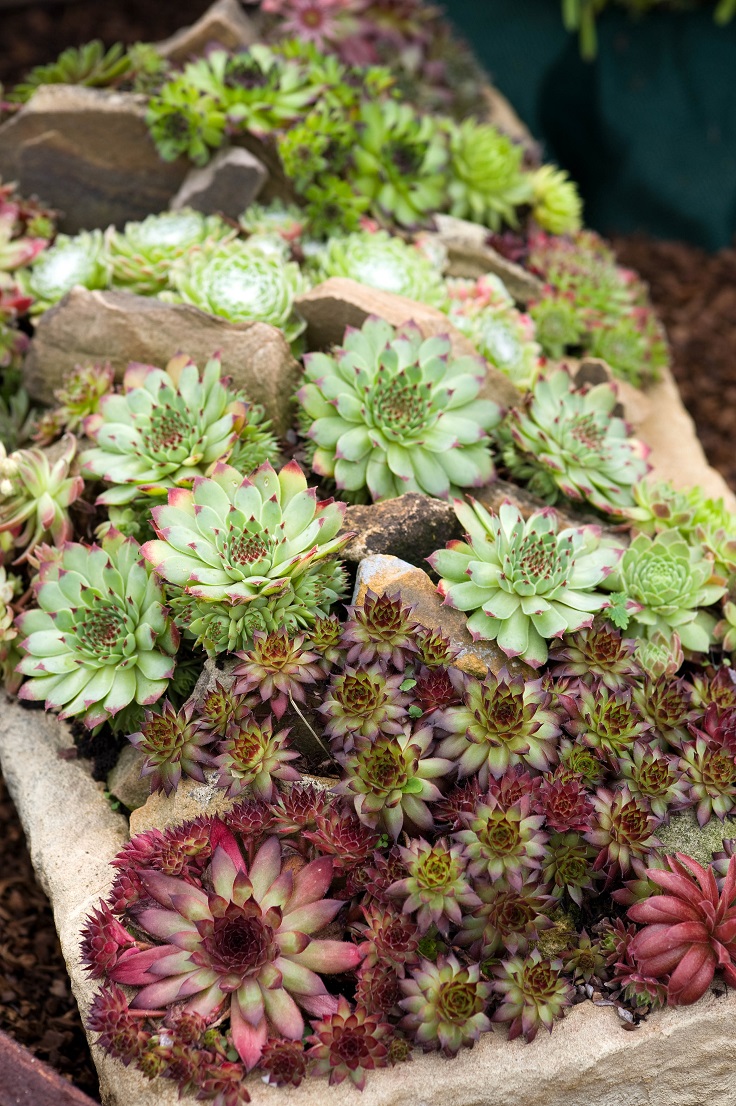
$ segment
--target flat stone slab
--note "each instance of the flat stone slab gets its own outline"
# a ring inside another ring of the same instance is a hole
[[[217,0],[195,23],[178,31],[167,39],[157,43],[157,50],[175,64],[184,62],[193,56],[200,55],[207,47],[215,45],[231,50],[241,49],[256,41],[255,29],[252,22],[247,16],[238,0]]]
[[[190,167],[185,158],[172,162],[162,162],[145,125],[146,97],[126,93],[75,86],[53,85],[40,87],[20,111],[0,126],[0,177],[18,182],[19,190],[26,195],[34,194],[60,212],[59,229],[68,233],[114,224],[121,228],[126,221],[138,220],[167,208]]]
[[[374,554],[391,554],[421,568],[434,551],[444,547],[448,541],[462,536],[462,529],[450,503],[412,492],[381,503],[365,505],[348,505],[345,515],[344,529],[357,533],[340,556],[354,564]]]
[[[232,377],[236,386],[245,390],[251,400],[264,406],[277,434],[283,435],[291,424],[291,399],[298,385],[301,370],[280,330],[262,322],[231,323],[188,304],[166,304],[157,299],[116,291],[92,291],[78,286],[39,318],[32,343],[23,367],[23,382],[31,397],[49,404],[64,375],[76,365],[98,361],[110,361],[119,380],[131,359],[163,367],[179,351],[187,353],[201,367],[216,351],[220,353],[224,373]]]
[[[241,147],[233,147],[219,151],[204,169],[191,169],[170,205],[172,210],[191,208],[207,215],[216,213],[236,220],[255,200],[268,178],[268,171],[261,161],[249,151]]]

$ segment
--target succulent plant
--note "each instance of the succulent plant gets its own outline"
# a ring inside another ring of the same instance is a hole
[[[532,191],[532,216],[543,229],[557,235],[572,234],[580,232],[582,221],[582,203],[577,187],[564,170],[560,170],[550,165],[542,165],[532,173],[530,182]]]
[[[224,140],[227,120],[224,104],[213,94],[204,92],[189,82],[186,72],[173,77],[160,88],[149,102],[145,120],[160,157],[165,161],[173,161],[184,154],[196,165],[203,166],[209,160],[212,150],[220,147]]]
[[[412,661],[417,651],[414,636],[415,624],[411,618],[410,609],[402,605],[400,594],[380,596],[368,589],[361,603],[348,608],[349,618],[343,627],[342,644],[347,650],[345,659],[348,664],[355,666],[369,665],[376,661],[390,663],[399,671],[404,671],[407,661]]]
[[[688,779],[683,777],[678,769],[677,758],[663,752],[655,747],[647,746],[637,742],[626,756],[619,758],[619,769],[621,777],[626,783],[633,796],[647,803],[656,817],[663,820],[669,813],[690,805]]]
[[[47,238],[19,234],[18,204],[6,201],[0,192],[0,288],[5,292],[12,291],[11,279],[8,274],[31,263],[48,245]]]
[[[531,814],[528,795],[510,806],[504,806],[491,794],[477,804],[474,812],[463,817],[464,828],[453,834],[453,839],[462,844],[468,861],[468,874],[474,878],[480,876],[493,881],[503,878],[518,888],[529,871],[540,869],[547,837],[541,829],[545,818]]]
[[[571,500],[586,502],[606,514],[622,514],[633,502],[632,488],[646,473],[648,448],[639,441],[629,437],[626,423],[612,413],[618,399],[615,385],[603,382],[591,388],[576,388],[568,372],[561,367],[537,381],[524,408],[513,409],[507,419],[507,425],[519,454],[517,470],[529,480],[530,489],[553,503],[561,493]]]
[[[572,974],[574,982],[590,983],[592,979],[596,978],[600,980],[607,978],[607,970],[606,957],[599,941],[592,941],[588,933],[582,929],[576,947],[567,951],[562,955],[565,971]]]
[[[302,1042],[277,1038],[268,1040],[265,1046],[258,1066],[263,1073],[263,1080],[269,1085],[282,1087],[287,1086],[299,1087],[307,1071],[307,1061]]]
[[[61,546],[72,537],[73,529],[67,508],[81,496],[84,484],[82,477],[68,475],[76,450],[76,439],[71,435],[66,436],[62,453],[52,465],[46,453],[36,449],[21,449],[4,459],[3,470],[4,478],[0,484],[0,534],[7,533],[16,549],[23,550],[18,560],[25,560],[38,544],[50,540],[57,546]]]
[[[593,863],[596,857],[596,850],[584,841],[577,832],[555,832],[550,838],[546,848],[545,860],[541,872],[541,877],[544,883],[550,885],[552,897],[558,899],[566,892],[577,906],[582,906],[583,892],[594,890],[596,874],[593,870]]]
[[[629,918],[646,925],[631,941],[631,951],[642,972],[656,978],[667,977],[667,1000],[670,1006],[697,1002],[707,990],[718,967],[728,984],[736,987],[736,942],[734,938],[734,923],[736,919],[736,858],[730,860],[722,889],[719,893],[712,867],[706,870],[691,857],[678,853],[668,859],[669,870],[647,869],[648,878],[665,892],[629,907]]]
[[[238,797],[246,790],[262,799],[271,800],[274,796],[274,780],[293,782],[301,778],[300,773],[289,763],[298,757],[298,751],[291,749],[287,740],[288,728],[274,734],[271,715],[261,721],[247,716],[241,720],[231,722],[227,731],[226,739],[219,744],[219,753],[215,762],[220,771],[217,785],[226,789],[227,797]]]
[[[653,834],[659,820],[651,814],[647,805],[632,795],[627,786],[618,786],[615,793],[600,787],[593,798],[595,813],[593,828],[585,835],[586,840],[600,849],[594,865],[595,870],[605,869],[610,879],[618,873],[626,875],[631,868],[633,860],[645,857],[647,852],[661,844]]]
[[[379,834],[369,829],[357,817],[354,812],[336,803],[333,792],[328,792],[315,807],[313,825],[306,825],[303,831],[304,838],[314,844],[321,855],[332,856],[336,872],[351,872],[365,865],[378,847],[381,839]]]
[[[502,416],[496,403],[478,398],[485,375],[483,363],[472,357],[453,358],[449,339],[438,337],[423,340],[416,323],[408,323],[398,329],[373,316],[358,330],[348,328],[343,346],[334,356],[316,352],[305,357],[306,382],[297,395],[313,446],[312,468],[321,475],[333,477],[338,487],[357,499],[367,496],[376,502],[411,491],[446,498],[457,488],[486,484],[494,473],[486,433]]]
[[[16,666],[20,658],[17,640],[18,632],[14,625],[14,612],[11,605],[14,597],[20,586],[20,580],[16,577],[8,574],[4,566],[0,565],[0,676],[9,694],[15,694],[23,678],[16,672]]]
[[[556,759],[556,739],[561,732],[555,712],[550,709],[551,694],[542,690],[540,680],[525,681],[521,675],[511,676],[504,668],[496,678],[490,671],[482,682],[471,677],[466,684],[463,705],[448,707],[437,721],[451,735],[440,743],[440,754],[457,763],[459,777],[477,776],[481,788],[488,788],[490,776],[501,778],[510,765],[524,764],[544,772]]]
[[[716,619],[703,609],[717,602],[726,590],[723,581],[713,575],[713,564],[698,547],[689,545],[676,530],[659,533],[652,538],[638,533],[624,553],[617,570],[606,585],[622,593],[635,604],[630,630],[648,639],[658,632],[668,639],[676,632],[684,648],[697,652],[707,652],[712,642]]]
[[[364,957],[362,965],[363,969],[371,969],[381,965],[389,965],[399,978],[404,978],[410,969],[418,964],[421,933],[414,921],[406,914],[398,910],[392,901],[388,905],[375,902],[361,908],[365,923],[359,923],[354,927],[359,936],[363,939],[359,947]]]
[[[450,182],[448,187],[451,214],[463,218],[467,217],[497,231],[503,224],[517,226],[516,208],[531,201],[533,193],[530,180],[521,169],[523,149],[490,124],[467,119],[460,124],[452,126],[450,134]]]
[[[377,663],[366,667],[358,668],[346,665],[342,671],[333,675],[319,711],[326,720],[324,733],[336,744],[349,751],[359,737],[374,740],[382,734],[401,734],[407,717],[406,709],[410,701],[410,696],[399,689],[405,678],[402,673],[387,674]]]
[[[447,776],[452,770],[451,761],[432,754],[432,726],[424,726],[414,729],[407,725],[397,733],[382,733],[374,739],[356,738],[354,751],[338,753],[336,758],[344,771],[344,778],[335,790],[339,794],[354,796],[355,809],[361,821],[371,827],[380,826],[397,841],[405,819],[415,827],[426,832],[432,828],[433,818],[427,804],[441,798],[441,792],[433,781]]]
[[[488,512],[481,504],[473,502],[471,506],[455,502],[455,513],[467,532],[468,542],[450,542],[446,550],[436,552],[428,560],[441,577],[439,589],[447,604],[470,613],[468,628],[475,638],[495,640],[508,657],[519,656],[536,668],[545,663],[548,655],[547,640],[592,624],[594,614],[608,605],[605,596],[593,590],[610,573],[620,557],[620,549],[600,544],[600,529],[589,526],[558,531],[558,515],[549,509],[533,513],[526,521],[512,502],[504,501],[497,515]]]
[[[641,713],[652,725],[658,736],[664,739],[668,746],[679,748],[688,740],[688,724],[696,718],[698,713],[693,705],[692,688],[682,679],[674,679],[664,674],[655,679],[646,675],[641,684],[634,685],[634,699]]]
[[[154,295],[168,287],[172,263],[183,255],[211,249],[215,244],[233,238],[235,233],[229,225],[216,216],[205,216],[191,209],[182,209],[149,216],[141,222],[128,222],[121,232],[110,226],[104,235],[110,263],[112,285],[139,295]]]
[[[242,230],[249,235],[279,235],[286,243],[293,243],[298,241],[304,231],[304,216],[301,208],[295,204],[289,204],[277,199],[267,204],[253,203],[243,212],[238,221]]]
[[[102,399],[112,391],[114,382],[114,370],[109,362],[77,366],[64,376],[61,387],[53,393],[60,406],[53,412],[67,431],[78,431],[88,417],[97,413]]]
[[[536,879],[536,872],[530,872],[524,881],[515,887],[504,880],[495,880],[491,883],[480,880],[475,881],[475,890],[482,903],[462,918],[462,927],[456,936],[456,943],[477,959],[486,960],[495,958],[504,950],[525,953],[529,947],[551,923],[547,913],[554,901],[545,893],[545,888]]]
[[[81,231],[75,237],[59,234],[53,245],[38,255],[30,268],[18,275],[24,291],[35,299],[30,312],[37,314],[52,306],[74,287],[80,285],[90,289],[102,289],[109,285],[109,264],[106,254],[103,236],[101,230]]]
[[[424,959],[409,979],[401,980],[402,999],[399,1004],[406,1013],[400,1025],[425,1051],[440,1048],[449,1056],[455,1055],[463,1045],[473,1045],[479,1038],[481,1033],[490,1031],[491,1025],[485,1012],[493,985],[480,979],[480,969],[478,965],[463,966],[451,953],[434,964]]]
[[[411,841],[408,847],[400,849],[400,857],[409,875],[389,886],[388,893],[403,901],[402,909],[405,914],[415,914],[417,927],[424,933],[433,925],[443,934],[447,935],[450,922],[457,926],[461,922],[463,910],[480,906],[480,900],[471,887],[466,875],[467,862],[462,854],[462,847],[440,838],[433,845],[421,838]]]
[[[505,961],[494,969],[493,989],[501,998],[501,1003],[491,1019],[496,1023],[509,1023],[508,1038],[512,1040],[521,1035],[529,1042],[534,1040],[540,1027],[544,1027],[551,1032],[554,1021],[563,1016],[573,997],[573,989],[562,975],[563,965],[561,960],[545,960],[536,948],[524,959],[518,956]]]
[[[318,655],[305,648],[305,634],[290,636],[286,628],[267,633],[255,630],[251,650],[237,654],[242,662],[231,670],[235,678],[235,693],[245,695],[256,690],[264,703],[269,701],[275,717],[281,719],[290,698],[305,704],[304,685],[314,684],[316,680],[324,678],[324,673],[317,663]]]
[[[106,49],[101,40],[96,39],[79,46],[71,46],[64,50],[53,63],[33,67],[8,95],[11,102],[26,102],[37,88],[43,85],[59,84],[92,87],[105,87],[114,84],[129,73],[132,64],[124,46],[119,42]]]
[[[675,632],[669,637],[659,632],[655,632],[650,640],[637,640],[634,656],[636,663],[643,671],[645,675],[645,680],[657,681],[664,677],[671,681],[684,663],[684,655],[679,637]]]
[[[640,674],[638,644],[632,639],[625,639],[617,629],[605,621],[597,618],[590,628],[580,630],[552,644],[549,658],[554,676],[558,678],[574,678],[590,685],[599,682],[613,691],[624,690]]]
[[[141,550],[136,541],[111,533],[98,547],[66,542],[57,561],[47,564],[36,594],[37,607],[23,611],[18,620],[24,655],[17,669],[28,678],[19,691],[19,699],[45,702],[46,710],[57,710],[63,718],[79,717],[91,728],[122,711],[131,701],[149,707],[162,696],[173,674],[178,635],[167,617],[162,587],[141,557]]]
[[[199,727],[197,720],[193,718],[194,704],[189,702],[178,713],[168,700],[164,700],[160,713],[146,712],[144,725],[140,731],[129,735],[128,739],[146,758],[141,769],[142,778],[150,777],[151,792],[162,791],[168,796],[175,791],[183,776],[205,783],[203,767],[212,767],[214,762],[211,753],[206,747],[212,743],[213,734]]]
[[[272,254],[267,254],[247,242],[218,243],[209,249],[187,254],[172,264],[169,281],[175,288],[179,299],[200,308],[209,314],[225,318],[232,322],[261,321],[282,329],[288,342],[294,341],[307,325],[294,308],[295,297],[306,290],[307,285],[297,265]]]
[[[593,684],[592,687],[581,686],[575,695],[565,695],[563,700],[568,710],[569,717],[565,724],[565,730],[591,748],[598,750],[602,756],[613,759],[626,753],[638,742],[645,743],[653,737],[650,723],[641,716],[632,697],[631,689],[611,691],[603,684]]]
[[[186,996],[185,1010],[205,1017],[227,1014],[234,1046],[249,1071],[257,1064],[267,1043],[269,1028],[289,1040],[300,1040],[305,1029],[299,1006],[315,1015],[327,1015],[337,1009],[337,999],[328,994],[318,973],[342,972],[356,967],[362,957],[354,944],[311,937],[334,918],[342,903],[324,898],[332,877],[332,862],[323,857],[295,871],[284,867],[279,839],[267,837],[248,865],[236,837],[221,823],[215,823],[216,843],[210,864],[210,883],[203,888],[183,877],[176,878],[149,870],[140,871],[149,904],[135,907],[135,928],[147,937],[135,952],[127,954],[109,973],[113,981],[138,988],[131,1002],[131,1010],[152,1010],[173,1005],[181,995]]]
[[[703,736],[697,736],[694,742],[684,749],[678,768],[690,786],[690,799],[696,805],[696,813],[699,824],[703,827],[714,814],[722,820],[736,807],[736,757],[733,751],[710,747]]]
[[[584,777],[572,771],[564,764],[560,764],[554,773],[545,775],[535,796],[535,811],[544,815],[547,827],[558,833],[563,833],[567,830],[582,831],[589,829],[592,811],[592,805]]]
[[[383,231],[367,231],[363,230],[344,236],[331,237],[325,248],[315,259],[320,278],[345,277],[366,285],[440,307],[447,301],[444,281],[432,262],[419,248]]]
[[[359,1090],[363,1090],[367,1071],[389,1066],[387,1040],[392,1032],[391,1026],[382,1019],[380,1014],[372,1014],[358,1008],[352,1010],[346,999],[341,995],[336,1011],[320,1021],[312,1023],[313,1032],[306,1040],[311,1045],[306,1054],[313,1063],[314,1074],[329,1075],[329,1085],[338,1085],[348,1078]]]
[[[197,477],[192,490],[180,488],[170,490],[168,506],[154,507],[153,514],[158,540],[145,543],[143,553],[162,578],[202,604],[221,604],[228,621],[243,616],[248,605],[260,600],[266,610],[278,611],[284,626],[307,626],[319,615],[324,616],[335,594],[326,587],[320,573],[327,559],[338,553],[350,539],[350,534],[337,537],[345,507],[328,501],[319,503],[297,463],[292,462],[277,473],[267,462],[248,478],[226,465],[218,464],[210,477]],[[232,648],[227,636],[214,643],[215,649]]]
[[[359,193],[367,196],[377,211],[402,226],[412,227],[426,220],[427,216],[442,206],[446,184],[447,145],[444,133],[432,116],[419,114],[407,103],[390,100],[386,102],[364,101],[361,107],[357,143],[353,151],[354,167],[350,173],[350,181]]]

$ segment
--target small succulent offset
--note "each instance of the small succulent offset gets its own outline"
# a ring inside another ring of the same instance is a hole
[[[557,235],[572,234],[580,231],[582,223],[582,202],[577,187],[564,170],[560,170],[550,165],[542,165],[531,174],[532,200],[532,216],[543,229]]]
[[[114,371],[110,362],[78,365],[64,376],[61,387],[53,392],[59,406],[48,413],[56,425],[62,426],[68,431],[79,431],[87,417],[97,413],[102,398],[112,391],[114,384]],[[39,430],[34,437],[36,441],[44,439],[43,426],[39,423]]]
[[[320,278],[344,277],[372,287],[440,307],[446,303],[447,295],[443,279],[433,263],[418,247],[384,231],[371,231],[363,230],[344,236],[331,237],[323,250],[315,257],[315,267]]]
[[[319,1021],[312,1023],[313,1033],[307,1037],[307,1043],[311,1045],[306,1055],[314,1064],[313,1071],[315,1075],[329,1075],[329,1085],[340,1085],[347,1077],[358,1090],[363,1090],[367,1071],[389,1066],[389,1043],[393,1032],[392,1027],[384,1021],[379,1013],[369,1013],[359,1008],[352,1010],[346,999],[340,995],[336,1011]]]
[[[141,770],[141,778],[150,778],[152,792],[161,791],[168,795],[173,793],[184,775],[205,783],[204,767],[213,767],[213,758],[205,747],[213,742],[212,734],[200,728],[194,716],[194,704],[189,702],[178,713],[168,700],[164,700],[160,713],[146,712],[144,725],[140,731],[129,735],[127,740],[146,757]]]
[[[455,541],[433,554],[429,561],[441,578],[439,590],[448,605],[470,613],[467,626],[475,638],[495,640],[508,657],[520,657],[535,668],[547,661],[548,640],[592,624],[595,613],[607,607],[609,600],[595,588],[614,570],[622,550],[602,543],[598,527],[569,528],[558,531],[558,516],[554,510],[538,511],[525,520],[516,506],[507,501],[502,504],[497,515],[488,512],[481,504],[455,504],[456,515],[466,529],[468,541]]]
[[[190,303],[208,313],[225,318],[232,322],[261,321],[282,329],[288,341],[294,341],[307,325],[294,308],[294,298],[307,289],[307,283],[297,265],[247,242],[237,241],[230,243],[221,243],[195,253],[188,253],[172,265],[170,281],[177,293],[164,293],[164,298],[171,298]]]
[[[214,464],[238,452],[239,441],[246,440],[255,464],[263,462],[274,453],[274,442],[266,427],[250,426],[250,403],[222,382],[220,359],[212,358],[201,373],[187,355],[178,355],[163,369],[131,362],[125,374],[122,393],[104,396],[97,412],[85,419],[85,431],[96,445],[81,455],[82,471],[89,476],[99,477],[111,485],[98,500],[105,505],[122,506],[141,496],[163,496],[169,488],[191,485],[195,477],[204,475]]]
[[[102,230],[82,231],[74,237],[58,235],[53,246],[38,255],[29,269],[21,271],[19,277],[23,291],[35,299],[30,311],[37,315],[52,306],[74,287],[80,285],[90,289],[103,289],[109,286],[109,263],[106,254]]]
[[[142,552],[163,579],[197,602],[201,614],[212,604],[221,605],[219,617],[235,622],[251,611],[277,612],[283,626],[309,626],[317,616],[325,616],[336,592],[325,586],[325,572],[330,570],[335,556],[349,542],[351,534],[338,536],[345,508],[331,501],[318,502],[315,490],[308,488],[305,476],[294,461],[277,472],[266,462],[248,478],[227,465],[218,463],[210,477],[196,477],[192,489],[171,489],[167,505],[154,508],[152,513],[158,540],[145,543]],[[226,633],[213,649],[244,647],[254,629],[265,629],[263,622],[245,627],[241,642],[231,643]]]
[[[628,632],[637,634],[648,639],[659,633],[669,640],[675,632],[683,647],[691,651],[705,653],[713,642],[716,619],[704,609],[717,602],[726,592],[725,582],[714,574],[713,563],[698,546],[689,544],[677,530],[667,530],[652,537],[638,533],[624,553],[617,570],[608,582],[608,586],[623,593],[632,603],[633,615]]]
[[[555,502],[560,493],[572,500],[587,503],[606,514],[623,514],[633,503],[633,486],[644,477],[649,467],[646,460],[648,449],[642,442],[629,437],[627,423],[612,413],[618,400],[614,384],[602,383],[590,388],[576,388],[566,369],[558,369],[535,383],[525,407],[514,409],[509,413],[506,424],[519,455],[509,457],[511,470],[528,482],[531,490],[549,502]]]
[[[58,711],[63,718],[79,717],[90,729],[111,718],[133,702],[145,707],[154,704],[163,694],[173,674],[179,636],[167,615],[162,587],[143,560],[138,543],[113,532],[98,547],[66,542],[58,557],[43,565],[36,593],[37,608],[25,610],[18,619],[23,657],[17,669],[28,678],[19,691],[20,699],[45,702],[46,709]]]
[[[22,449],[3,459],[3,480],[0,484],[0,534],[7,534],[16,548],[22,551],[18,560],[26,560],[37,545],[50,540],[56,546],[61,546],[71,538],[73,529],[67,508],[81,496],[84,484],[82,477],[69,475],[71,464],[76,452],[76,440],[71,434],[66,436],[63,451],[52,465],[46,454],[39,449]]]
[[[352,498],[378,501],[413,491],[444,498],[461,488],[488,483],[493,472],[487,432],[500,421],[501,411],[494,402],[477,398],[486,374],[482,362],[472,357],[453,358],[449,339],[438,337],[423,340],[418,327],[411,322],[396,330],[383,320],[370,317],[359,331],[349,327],[342,347],[332,355],[316,353],[305,357],[306,382],[298,394],[309,438],[315,443],[312,465],[317,474],[334,478],[337,486]]]
[[[149,216],[141,222],[127,222],[121,232],[110,226],[104,236],[109,257],[112,285],[140,295],[154,295],[169,286],[171,265],[175,260],[196,249],[205,251],[218,242],[234,237],[235,231],[223,220],[215,216],[205,216],[191,209],[183,209]]]
[[[410,979],[401,980],[402,997],[400,1004],[406,1014],[401,1023],[402,1028],[411,1034],[415,1041],[426,1050],[441,1049],[449,1056],[455,1055],[463,1045],[475,1043],[483,1032],[491,1031],[491,1023],[485,1011],[493,989],[492,984],[481,979],[479,965],[464,966],[451,954],[433,963],[423,960]]]

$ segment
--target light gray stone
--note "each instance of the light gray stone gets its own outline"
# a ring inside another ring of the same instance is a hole
[[[416,493],[409,493],[377,504],[347,506],[344,528],[356,534],[341,556],[353,564],[373,554],[390,554],[421,567],[429,555],[452,539],[461,536],[462,529],[457,520],[451,504]]]
[[[255,402],[263,404],[278,434],[283,435],[291,424],[291,400],[301,372],[281,331],[263,322],[230,323],[187,304],[166,304],[152,297],[135,296],[126,292],[92,291],[78,286],[40,317],[23,369],[24,384],[33,398],[49,404],[65,373],[80,363],[110,360],[119,379],[130,360],[164,366],[178,351],[186,352],[200,367],[219,350],[224,371]]]
[[[525,268],[507,259],[487,244],[488,230],[478,224],[446,215],[436,215],[435,220],[439,239],[447,250],[448,260],[447,275],[475,279],[487,273],[492,273],[500,278],[516,302],[523,305],[538,297],[542,290],[542,282]]]
[[[110,794],[120,801],[127,809],[132,811],[145,804],[150,794],[150,784],[148,778],[141,778],[141,771],[146,759],[145,755],[129,743],[122,750],[116,764],[107,776],[107,787]]]
[[[161,160],[145,125],[146,98],[132,94],[74,86],[54,85],[40,87],[25,106],[0,127],[0,177],[17,181],[21,193],[38,195],[44,202],[60,211],[60,230],[70,233],[111,224],[119,225],[165,209],[184,178],[190,165],[183,159],[168,163]]]
[[[268,176],[265,166],[248,150],[238,147],[231,147],[218,152],[205,168],[191,170],[170,205],[172,209],[191,208],[204,214],[217,214],[236,219],[255,201]]]
[[[193,25],[181,29],[165,40],[158,43],[157,48],[161,54],[177,65],[203,53],[207,47],[215,45],[231,50],[241,49],[256,41],[256,33],[253,23],[247,16],[238,0],[217,0]]]

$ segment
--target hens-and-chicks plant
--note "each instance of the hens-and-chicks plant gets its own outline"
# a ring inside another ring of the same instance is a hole
[[[619,414],[616,383],[579,384],[564,355],[594,352],[631,384],[656,380],[667,350],[643,288],[592,232],[580,231],[577,192],[553,167],[528,165],[524,151],[486,122],[452,122],[460,97],[457,73],[432,68],[440,24],[412,0],[265,0],[269,44],[231,55],[216,51],[175,71],[149,49],[71,54],[15,90],[20,102],[42,81],[61,79],[146,90],[151,130],[165,157],[185,151],[197,161],[247,131],[268,138],[293,186],[293,203],[253,204],[237,222],[184,210],[54,240],[53,216],[3,187],[0,199],[0,294],[3,373],[0,474],[0,657],[6,686],[99,738],[133,743],[152,791],[172,795],[183,780],[210,781],[235,803],[226,814],[139,835],[117,856],[114,889],[85,924],[83,959],[100,986],[89,1024],[112,1055],[220,1106],[249,1102],[248,1071],[277,1086],[297,1086],[308,1073],[362,1087],[371,1070],[405,1062],[416,1047],[452,1056],[498,1026],[529,1041],[578,1002],[600,993],[631,1023],[662,1005],[697,1001],[717,973],[736,985],[736,863],[733,839],[707,865],[663,847],[671,815],[691,809],[701,827],[730,816],[736,806],[736,585],[736,521],[723,503],[648,477],[647,449]],[[231,381],[216,355],[203,366],[178,353],[166,366],[82,364],[64,379],[54,408],[35,412],[17,386],[28,324],[78,283],[192,304],[233,321],[255,319],[279,327],[303,363],[293,431],[279,442],[264,410]],[[346,504],[375,504],[411,491],[453,502],[462,538],[435,552],[428,566],[444,604],[464,614],[479,655],[464,655],[401,596],[363,589],[348,608]],[[345,276],[443,310],[456,337],[424,337],[415,322],[396,328],[375,317],[346,332],[339,347],[307,352],[298,294],[329,276]],[[440,209],[483,223],[497,249],[540,278],[541,293],[522,311],[497,277],[452,278],[432,217]],[[526,488],[525,498],[492,506],[486,493],[497,475]],[[489,389],[489,364],[516,385],[518,399],[504,409]],[[398,43],[397,70],[377,69]],[[303,24],[311,47],[287,39]],[[458,330],[479,352],[456,350]],[[423,113],[441,98],[447,118]],[[208,656],[207,678],[190,695]]]

